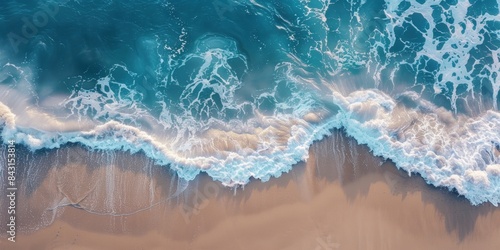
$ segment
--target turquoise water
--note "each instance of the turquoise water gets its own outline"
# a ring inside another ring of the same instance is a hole
[[[310,143],[329,134],[332,129],[341,128],[360,143],[369,145],[374,154],[394,161],[399,168],[422,175],[429,184],[454,189],[475,204],[489,202],[498,205],[500,197],[500,77],[500,18],[498,1],[304,1],[223,0],[205,1],[1,1],[0,6],[0,85],[0,121],[4,143],[11,138],[33,150],[58,148],[68,143],[80,143],[90,149],[142,151],[161,165],[169,166],[185,179],[190,180],[203,171],[228,186],[247,183],[250,178],[267,180],[289,170],[295,162],[307,160]]]

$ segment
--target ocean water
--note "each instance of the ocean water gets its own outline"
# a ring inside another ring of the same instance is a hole
[[[370,148],[373,154],[390,160],[410,174],[418,173],[431,185],[454,190],[476,204],[488,202],[496,206],[500,203],[500,0],[418,0],[406,1],[384,0],[290,0],[284,1],[272,0],[133,0],[103,0],[23,1],[3,0],[0,4],[0,124],[3,144],[12,139],[32,150],[57,150],[69,143],[79,143],[90,150],[143,152],[157,163],[170,168],[185,180],[193,180],[201,171],[227,186],[245,185],[252,178],[266,181],[290,170],[293,164],[307,159],[309,145],[338,129]]]

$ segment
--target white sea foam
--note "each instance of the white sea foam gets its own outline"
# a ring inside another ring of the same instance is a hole
[[[346,97],[333,91],[333,102],[339,105],[341,111],[335,114],[323,115],[322,121],[312,123],[305,120],[289,116],[275,117],[257,117],[238,132],[232,132],[229,128],[212,130],[212,132],[200,135],[198,143],[191,145],[193,149],[197,146],[202,147],[204,155],[193,150],[193,155],[178,151],[175,146],[167,144],[144,131],[132,126],[113,121],[98,125],[88,131],[50,133],[17,126],[13,120],[15,116],[2,103],[2,122],[10,124],[3,129],[2,136],[5,140],[13,138],[34,150],[42,148],[57,148],[69,142],[77,142],[94,149],[109,150],[127,150],[131,152],[144,151],[147,156],[156,160],[158,164],[165,165],[169,164],[183,179],[192,180],[201,170],[228,186],[247,183],[251,177],[265,181],[272,177],[277,177],[290,169],[293,164],[308,158],[308,148],[315,141],[330,133],[331,129],[343,127],[347,134],[355,138],[359,143],[368,145],[376,155],[393,160],[397,166],[411,173],[418,173],[430,184],[455,189],[475,204],[488,201],[495,205],[499,203],[500,182],[498,148],[500,141],[500,113],[489,111],[475,119],[459,116],[448,116],[449,111],[436,109],[430,113],[428,109],[431,104],[422,102],[420,106],[426,106],[426,112],[404,108],[388,96],[376,90],[357,91]],[[242,130],[247,130],[247,135],[242,134]],[[229,144],[234,146],[222,149]],[[305,117],[313,116],[308,113]]]
[[[8,129],[14,129],[15,127],[15,116],[7,106],[0,102],[0,125],[6,125],[4,126]]]
[[[492,86],[493,107],[497,110],[497,98],[500,87],[500,80],[497,73],[499,69],[499,57],[500,49],[492,49],[489,54],[478,58],[475,50],[485,42],[485,34],[494,33],[488,30],[487,25],[496,22],[500,22],[500,15],[492,15],[487,13],[476,16],[468,15],[469,10],[479,8],[478,3],[474,4],[467,0],[455,2],[455,4],[448,2],[449,7],[444,7],[441,0],[419,1],[413,0],[409,1],[409,7],[403,11],[400,9],[401,1],[386,0],[387,7],[385,13],[389,21],[386,27],[387,36],[390,42],[384,50],[388,57],[395,57],[398,53],[390,53],[388,49],[397,42],[396,29],[402,28],[406,25],[415,27],[422,35],[425,41],[421,50],[415,51],[416,55],[403,62],[397,62],[398,65],[408,64],[417,69],[421,68],[423,72],[429,73],[425,68],[427,63],[438,63],[438,69],[433,74],[434,90],[437,95],[445,91],[450,94],[451,108],[457,111],[457,101],[460,97],[459,88],[463,87],[474,96],[474,80],[481,79]],[[410,18],[415,15],[424,17],[427,27],[422,30],[417,28]],[[441,33],[436,31],[437,25],[444,25],[446,29],[445,33],[449,31],[449,37],[438,37]],[[475,67],[480,65],[483,70],[479,74],[475,71]],[[414,84],[422,84],[416,78]],[[436,15],[439,10],[442,14]],[[483,6],[489,8],[494,6]]]
[[[425,112],[403,108],[388,96],[379,92],[370,90],[354,92],[348,97],[336,96],[342,103],[345,113],[339,117],[347,133],[355,138],[359,143],[368,145],[375,155],[390,159],[395,162],[397,166],[409,172],[418,173],[430,184],[447,187],[456,190],[470,200],[474,205],[487,201],[497,205],[500,201],[499,189],[500,181],[496,173],[500,159],[497,152],[500,141],[500,113],[493,111],[488,111],[474,119],[463,116],[451,116],[450,112],[423,101],[418,106],[424,108]]]

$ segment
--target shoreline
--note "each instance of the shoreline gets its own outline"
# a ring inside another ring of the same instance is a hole
[[[19,242],[10,244],[2,231],[0,242],[1,249],[106,249],[117,247],[124,249],[166,249],[268,249],[419,249],[492,249],[500,244],[500,239],[494,235],[500,235],[500,209],[488,204],[474,206],[466,199],[452,192],[431,186],[418,175],[411,176],[395,167],[393,163],[372,156],[367,147],[357,143],[337,130],[333,135],[313,144],[309,150],[310,157],[307,163],[296,164],[291,171],[266,182],[253,180],[242,189],[228,189],[204,174],[187,184],[177,178],[166,168],[157,166],[140,154],[130,155],[119,153],[110,162],[112,166],[99,166],[99,157],[94,158],[81,147],[67,147],[67,159],[54,164],[55,153],[47,151],[39,163],[52,162],[41,168],[23,169],[20,182],[28,182],[19,203],[20,228],[42,228],[27,233],[19,231]],[[98,215],[86,211],[112,215]]]

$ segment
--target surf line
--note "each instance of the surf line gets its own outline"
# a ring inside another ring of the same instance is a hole
[[[12,242],[16,242],[16,194],[17,190],[16,183],[16,148],[15,141],[9,140],[7,146],[7,194],[8,206],[7,211],[8,217],[7,230],[8,240]]]

